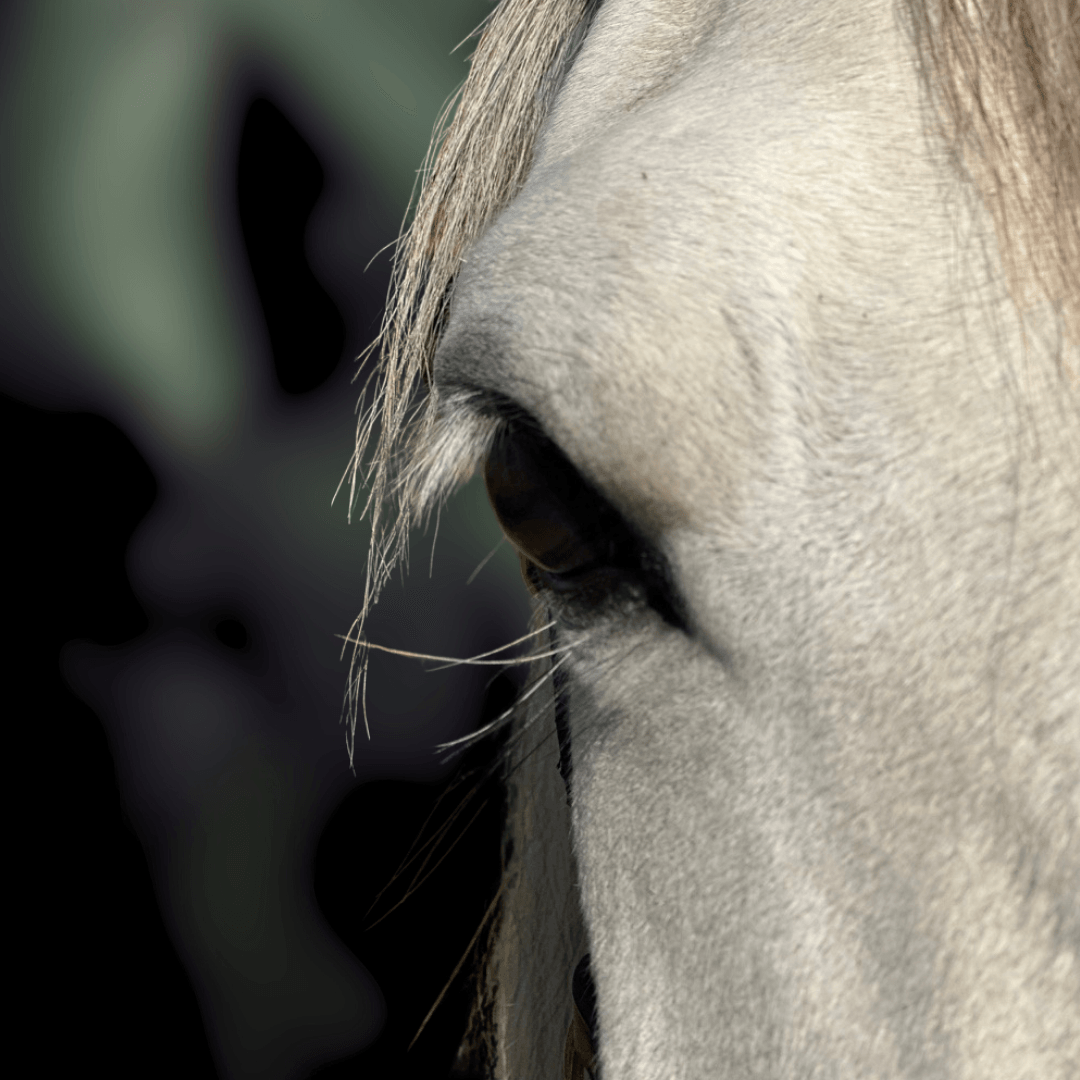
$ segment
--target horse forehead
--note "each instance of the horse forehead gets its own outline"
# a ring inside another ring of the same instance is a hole
[[[468,255],[456,282],[452,319],[435,364],[436,382],[462,380],[491,385],[535,413],[572,459],[642,524],[668,527],[722,506],[728,519],[736,515],[755,447],[777,424],[768,399],[783,372],[763,375],[760,362],[792,325],[810,325],[799,314],[817,290],[811,233],[821,233],[830,205],[841,215],[866,216],[866,199],[853,211],[834,175],[837,142],[850,161],[868,142],[850,120],[866,125],[866,111],[831,104],[823,117],[816,86],[830,74],[815,55],[757,56],[745,38],[759,33],[718,26],[718,18],[700,20],[710,31],[690,34],[687,19],[670,31],[655,30],[649,18],[619,20],[629,8],[616,2],[602,9],[541,137],[532,173],[522,191]],[[864,168],[894,175],[906,168],[886,147]],[[683,46],[657,56],[656,39],[682,33]],[[878,73],[873,78],[884,99],[894,90]],[[889,207],[890,220],[904,221],[903,208]],[[877,176],[865,188],[882,189]]]
[[[906,52],[890,0],[803,0],[796,4],[764,2],[733,4],[728,0],[605,0],[594,18],[541,133],[534,161],[537,169],[608,134],[614,125],[631,134],[635,126],[651,135],[647,114],[648,106],[664,99],[676,107],[657,119],[664,125],[678,127],[677,113],[718,126],[741,115],[755,123],[768,122],[769,112],[787,96],[808,94],[833,104],[847,96],[864,103],[866,88],[860,77],[872,74],[883,91],[889,72],[908,78],[908,73],[896,71]]]
[[[712,294],[673,269],[650,238],[660,238],[672,216],[670,187],[661,200],[624,183],[601,184],[584,193],[586,168],[580,164],[534,185],[467,259],[456,285],[450,326],[435,359],[436,383],[463,382],[495,389],[531,411],[577,466],[644,527],[667,528],[690,519],[723,495],[724,476],[733,477],[732,458],[744,447],[757,412],[747,407],[754,373],[734,359],[740,350]]]

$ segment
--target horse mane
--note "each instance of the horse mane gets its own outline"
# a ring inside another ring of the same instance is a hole
[[[407,553],[407,537],[482,462],[497,424],[463,418],[460,402],[440,396],[431,385],[432,360],[449,308],[455,276],[468,249],[518,193],[529,173],[537,135],[600,0],[502,0],[470,38],[480,34],[468,77],[441,112],[420,176],[421,188],[413,217],[396,244],[390,297],[380,333],[360,358],[362,363],[376,350],[380,361],[365,383],[354,453],[347,472],[352,509],[360,482],[370,485],[362,516],[371,515],[371,544],[362,610],[348,638],[355,644],[346,700],[350,761],[367,660],[362,624],[394,567]],[[992,215],[1009,294],[1021,319],[1049,304],[1067,339],[1080,345],[1080,2],[1076,0],[899,0],[898,12],[913,40],[930,125],[935,125],[960,175],[969,181]],[[482,976],[480,997],[490,1018],[490,972]],[[378,443],[362,477],[364,456],[378,426]],[[1059,374],[1076,381],[1059,353]],[[483,1043],[482,1017],[472,1027]],[[378,380],[370,400],[366,389],[375,376]]]
[[[1080,4],[1075,0],[904,0],[923,79],[945,145],[951,148],[957,168],[970,180],[992,215],[1010,295],[1021,316],[1048,300],[1063,321],[1068,339],[1080,344]],[[1074,381],[1079,373],[1065,372]]]

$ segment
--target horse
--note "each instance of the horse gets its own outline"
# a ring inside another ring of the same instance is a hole
[[[1080,150],[1080,17],[1076,0],[502,0],[484,25],[460,99],[447,104],[423,167],[420,197],[395,254],[394,289],[379,339],[378,385],[358,423],[352,498],[375,430],[380,443],[367,468],[373,543],[364,614],[405,549],[407,534],[479,469],[534,600],[530,678],[516,708],[501,718],[509,799],[503,883],[477,935],[482,956],[473,1019],[458,1074],[520,1078],[1075,1077],[1080,1066]],[[353,719],[368,659],[360,615],[349,701]]]

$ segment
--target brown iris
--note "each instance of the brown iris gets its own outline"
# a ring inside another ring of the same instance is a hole
[[[594,565],[605,551],[605,518],[612,515],[602,498],[592,490],[560,450],[543,436],[516,425],[497,436],[484,469],[488,494],[503,531],[526,561],[549,573],[566,577]]]

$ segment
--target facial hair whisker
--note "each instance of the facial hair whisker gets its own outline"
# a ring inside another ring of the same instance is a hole
[[[525,692],[507,709],[496,718],[476,731],[458,739],[437,745],[436,750],[446,750],[473,743],[487,734],[513,713],[515,709],[534,694],[546,681],[550,676],[568,660],[569,656],[564,656],[558,662],[554,664]]]

